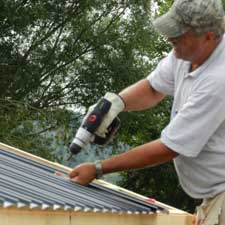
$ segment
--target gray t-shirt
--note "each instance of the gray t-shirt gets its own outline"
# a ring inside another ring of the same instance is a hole
[[[147,77],[153,88],[158,91],[174,97],[173,105],[171,113],[171,120],[167,127],[161,132],[161,141],[167,146],[180,154],[174,160],[175,167],[181,184],[186,193],[195,198],[205,198],[212,197],[225,190],[225,36],[222,41],[217,47],[207,61],[193,72],[189,72],[190,62],[184,61],[176,58],[172,52],[160,62],[156,69]]]

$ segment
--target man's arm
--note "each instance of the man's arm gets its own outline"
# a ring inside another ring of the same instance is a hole
[[[155,140],[157,141],[150,142],[146,144],[139,146],[131,150],[121,154],[112,157],[101,162],[102,166],[103,174],[127,170],[138,169],[159,164],[164,163],[172,159],[177,156],[177,153],[171,150],[163,144],[160,140]],[[83,185],[86,185],[92,181],[96,176],[96,169],[94,163],[84,163],[74,168],[72,172],[69,175],[72,180]]]
[[[111,104],[110,110],[108,112],[104,117],[100,125],[97,129],[95,133],[99,136],[101,137],[105,137],[107,132],[108,128],[110,125],[120,112],[125,111],[138,111],[146,109],[154,106],[160,102],[165,96],[165,95],[153,89],[153,88],[150,83],[147,79],[144,79],[128,87],[122,91],[118,94],[113,93],[109,92],[105,94],[104,99],[109,101]],[[91,105],[90,109],[92,108],[93,111],[93,105],[92,107]],[[86,115],[85,119],[88,116]]]
[[[143,79],[121,91],[119,94],[122,98],[125,104],[125,108],[124,111],[137,111],[149,108],[154,106],[158,104],[165,96],[165,95],[153,89],[153,88],[147,79]]]
[[[127,152],[113,157],[109,159],[105,160],[101,162],[103,171],[104,174],[113,172],[126,170],[143,168],[149,166],[166,162],[174,158],[177,154],[168,148],[158,140],[137,147]],[[154,90],[147,79],[144,79],[128,87],[119,93],[125,104],[125,107],[124,111],[134,111],[143,110],[154,106],[160,102],[165,96],[165,95]],[[96,176],[96,169],[94,163],[84,163],[77,166],[73,170],[69,175],[72,180],[83,185],[86,185],[92,181]]]
[[[121,171],[131,170],[144,168],[146,167],[153,166],[167,162],[177,156],[177,153],[171,150],[167,147],[159,140],[159,139],[139,146],[133,149],[121,154],[113,156],[112,158],[102,161],[102,165],[103,171],[104,174],[109,173]]]

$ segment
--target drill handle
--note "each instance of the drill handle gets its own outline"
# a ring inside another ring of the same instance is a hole
[[[106,137],[104,137],[104,138],[95,134],[95,137],[93,143],[100,145],[105,145],[109,143],[113,138],[120,127],[120,125],[121,123],[119,118],[117,117],[116,117],[107,129],[108,132],[106,133]]]
[[[94,133],[100,125],[101,124],[104,117],[108,112],[111,106],[111,102],[103,98],[97,103],[97,104],[94,108],[92,112],[89,114],[87,118],[84,122],[82,126],[85,129],[89,132],[93,134],[95,134]]]

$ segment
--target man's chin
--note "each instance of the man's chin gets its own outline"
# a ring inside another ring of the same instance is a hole
[[[183,54],[179,51],[176,50],[176,48],[173,48],[174,56],[178,59],[186,60],[185,56],[183,55],[185,54]]]
[[[174,54],[176,58],[181,59],[182,59],[180,54],[174,49]]]

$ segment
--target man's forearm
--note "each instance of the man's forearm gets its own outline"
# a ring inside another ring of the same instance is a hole
[[[165,95],[154,90],[147,79],[144,79],[128,87],[119,93],[120,97],[121,96],[125,103],[125,107],[124,111],[137,111],[146,109],[156,105],[157,104],[165,97]]]
[[[112,157],[112,158],[102,161],[102,166],[103,172],[104,174],[121,171],[133,169],[138,169],[163,163],[169,161],[178,155],[177,153],[171,150],[164,145],[160,140],[155,140],[157,141],[150,142],[146,144],[139,146],[129,151]]]

